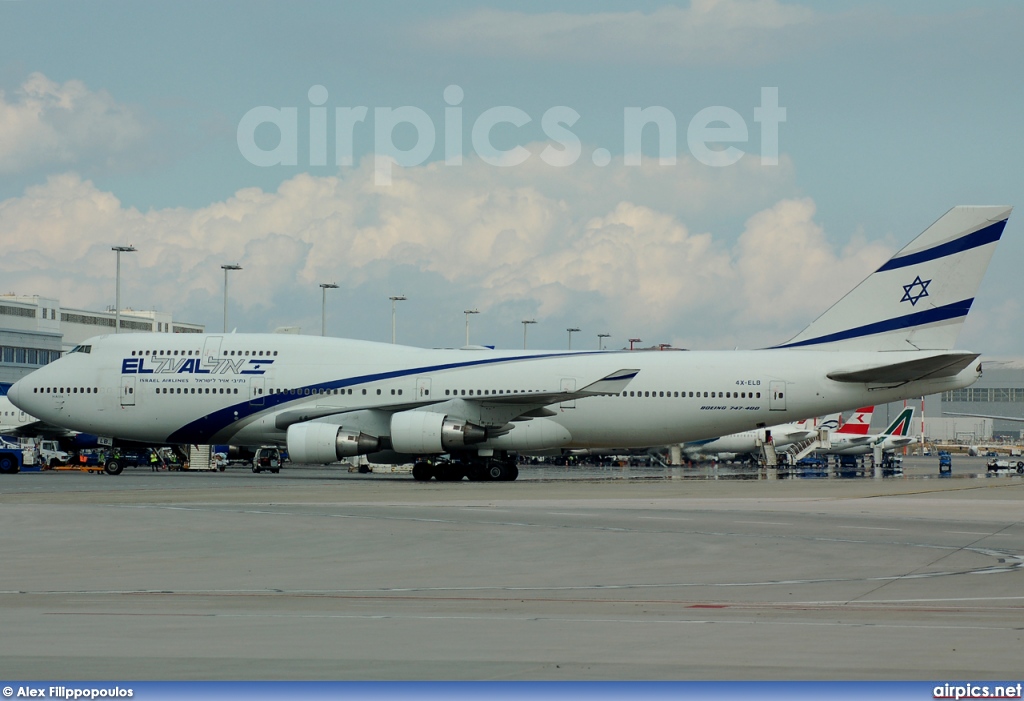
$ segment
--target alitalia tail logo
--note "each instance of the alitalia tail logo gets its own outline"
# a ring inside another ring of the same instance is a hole
[[[273,363],[272,359],[252,359],[240,358],[236,359],[220,358],[179,358],[154,356],[147,357],[123,358],[121,370],[122,374],[203,374],[222,375],[229,374],[252,375],[263,375],[269,365]]]

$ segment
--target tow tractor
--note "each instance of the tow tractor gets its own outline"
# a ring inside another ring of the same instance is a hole
[[[5,439],[0,436],[0,474],[14,474],[20,472],[21,468],[24,463],[24,451],[20,446]]]
[[[57,471],[79,471],[94,474],[106,473],[112,475],[119,475],[123,470],[124,464],[117,455],[109,455],[106,451],[83,450],[66,465],[58,465],[49,469]]]

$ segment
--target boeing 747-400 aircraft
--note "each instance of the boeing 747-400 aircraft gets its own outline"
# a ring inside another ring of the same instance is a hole
[[[739,351],[650,352],[644,351],[548,352],[424,349],[354,340],[266,334],[122,334],[96,337],[16,383],[8,393],[15,405],[47,422],[98,435],[156,443],[284,445],[295,462],[325,463],[364,453],[373,461],[415,461],[415,479],[516,479],[515,452],[565,448],[640,447],[692,441],[827,414],[862,405],[888,402],[970,386],[982,372],[975,352],[951,350],[1012,209],[1000,206],[955,206],[792,340],[770,349]]]

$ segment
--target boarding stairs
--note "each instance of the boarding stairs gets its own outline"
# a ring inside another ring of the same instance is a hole
[[[192,445],[189,447],[188,466],[189,471],[211,471],[216,469],[211,459],[211,445]]]
[[[817,435],[795,444],[788,450],[794,463],[806,457],[816,450],[823,449],[829,449],[831,446],[830,433],[829,429],[819,429]]]
[[[778,467],[778,456],[774,444],[770,439],[765,441],[758,441],[758,462],[761,467]]]

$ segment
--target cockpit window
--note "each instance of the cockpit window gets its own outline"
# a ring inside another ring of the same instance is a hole
[[[91,353],[91,345],[76,345],[69,353]]]

